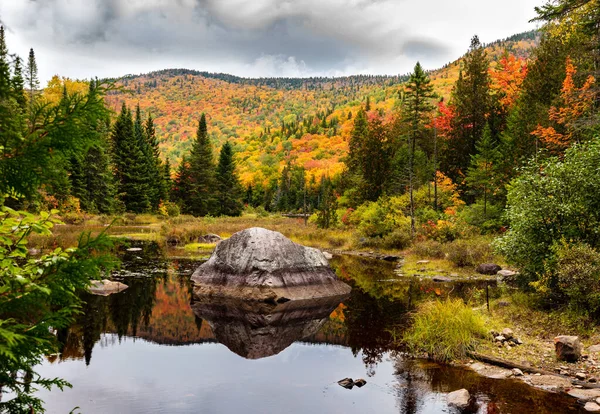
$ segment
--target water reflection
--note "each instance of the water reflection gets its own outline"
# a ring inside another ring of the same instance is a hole
[[[247,359],[258,359],[278,354],[294,342],[310,336],[316,334],[327,320],[332,312],[346,298],[337,296],[312,300],[292,301],[284,303],[272,304],[260,302],[231,299],[206,297],[194,297],[192,308],[196,316],[208,322],[218,342],[226,346],[233,352]]]
[[[67,412],[78,404],[85,413],[124,412],[260,412],[362,412],[437,413],[449,410],[445,404],[445,393],[464,387],[477,396],[481,413],[570,412],[580,410],[574,402],[562,396],[533,390],[518,382],[485,379],[465,370],[397,357],[398,346],[392,333],[401,334],[410,313],[420,301],[438,297],[453,296],[476,299],[483,297],[480,283],[444,284],[399,277],[394,274],[394,264],[357,257],[336,258],[331,262],[338,275],[354,288],[347,298],[274,305],[221,300],[193,300],[189,276],[199,263],[191,260],[168,260],[155,245],[142,245],[142,251],[123,251],[125,265],[118,277],[130,287],[121,293],[105,297],[86,295],[83,312],[70,328],[57,333],[62,344],[61,354],[42,366],[40,371],[43,375],[64,377],[73,383],[74,390],[42,394],[50,412]],[[368,378],[367,387],[350,391],[337,386],[336,381],[347,376]]]

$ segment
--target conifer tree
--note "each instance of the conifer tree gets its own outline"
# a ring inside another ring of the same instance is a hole
[[[215,204],[215,167],[213,157],[212,146],[208,134],[205,114],[203,113],[200,118],[195,141],[194,141],[189,158],[191,186],[191,195],[187,210],[192,214],[196,216],[204,216],[208,214],[215,214],[217,211]]]
[[[433,88],[427,75],[422,68],[418,61],[407,83],[403,103],[402,121],[408,126],[409,164],[408,162],[411,227],[411,232],[414,236],[415,230],[414,203],[413,191],[415,186],[415,154],[417,146],[417,142],[423,141],[428,133],[426,129],[426,124],[429,123],[434,107],[431,102],[433,96]]]
[[[116,172],[118,193],[120,198],[124,204],[126,210],[136,213],[140,213],[149,211],[151,207],[148,192],[148,184],[146,174],[146,159],[140,144],[139,132],[135,131],[134,124],[131,112],[123,102],[121,112],[114,125],[112,133],[113,149],[113,156]]]
[[[233,158],[233,150],[230,143],[226,142],[222,147],[220,152],[218,165],[216,170],[217,192],[217,197],[220,215],[233,216],[238,216],[241,214],[243,207],[241,200],[242,196],[242,188],[238,178],[235,172],[235,164]]]
[[[457,183],[462,184],[462,180],[470,163],[470,156],[476,153],[476,145],[487,123],[487,116],[490,111],[491,102],[490,97],[489,61],[486,53],[477,36],[473,36],[470,47],[464,61],[464,68],[461,72],[452,93],[451,101],[454,106],[455,115],[452,120],[452,133],[449,140],[444,163],[445,171],[450,178]]]
[[[163,201],[168,201],[170,198],[170,194],[172,185],[171,170],[171,166],[168,158],[167,157],[163,165],[162,174],[162,178],[161,185],[162,183],[161,196]]]
[[[500,160],[501,156],[497,146],[492,137],[491,128],[486,125],[482,136],[476,146],[477,153],[471,156],[471,162],[466,177],[466,182],[468,187],[475,196],[483,198],[484,216],[487,214],[487,207],[491,197],[495,193],[499,186],[500,179],[499,174]]]
[[[21,58],[17,56],[14,61],[14,73],[12,79],[12,86],[14,98],[21,109],[25,109],[26,105],[26,101],[24,89],[24,83],[22,71],[22,63]]]
[[[9,98],[11,94],[11,77],[9,61],[8,51],[5,39],[5,34],[4,27],[0,25],[0,99],[4,100]]]
[[[34,102],[34,96],[35,92],[39,87],[38,73],[38,69],[35,57],[34,50],[31,48],[29,52],[28,60],[27,61],[26,74],[25,78],[27,87],[29,91],[29,99],[30,107],[31,109]]]
[[[160,156],[160,150],[158,144],[154,122],[152,117],[149,113],[147,119],[144,125],[144,134],[150,153],[148,160],[149,176],[152,183],[153,190],[151,193],[151,202],[153,209],[157,208],[161,200],[164,201],[168,200],[168,187],[165,181],[165,171]],[[170,166],[168,170],[170,175]]]
[[[182,213],[187,214],[191,214],[190,208],[192,200],[192,191],[193,185],[189,160],[184,156],[179,165],[173,182],[171,199],[179,205]]]

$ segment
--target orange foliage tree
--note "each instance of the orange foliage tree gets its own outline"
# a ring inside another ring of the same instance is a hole
[[[593,104],[594,94],[592,87],[595,82],[595,78],[590,75],[581,87],[577,88],[574,81],[574,77],[578,70],[569,57],[566,61],[566,76],[561,91],[560,100],[561,106],[557,107],[553,106],[548,110],[549,118],[562,133],[553,126],[544,127],[540,125],[531,133],[536,136],[549,147],[557,152],[561,152],[572,144],[577,138],[576,132],[578,123],[589,111]]]
[[[494,93],[498,94],[500,103],[505,109],[511,108],[514,104],[519,94],[523,82],[527,74],[527,63],[525,59],[519,58],[512,54],[505,53],[496,66],[489,70],[491,81],[491,88]]]

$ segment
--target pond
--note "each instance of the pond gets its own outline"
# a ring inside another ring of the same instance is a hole
[[[469,370],[406,358],[396,343],[393,332],[401,332],[410,311],[420,300],[443,295],[481,295],[482,289],[475,282],[450,285],[399,278],[394,272],[395,264],[359,257],[336,257],[331,262],[339,276],[353,287],[351,294],[340,303],[327,301],[250,306],[232,301],[192,301],[190,275],[200,262],[193,259],[169,259],[155,244],[142,244],[142,251],[123,253],[123,268],[116,276],[130,287],[126,291],[106,297],[86,295],[84,311],[70,328],[57,333],[62,345],[61,354],[50,357],[37,369],[42,376],[64,378],[74,385],[72,389],[38,392],[50,413],[67,413],[78,407],[74,412],[93,413],[416,413],[450,412],[445,402],[446,393],[465,387],[477,397],[480,413],[534,413],[580,412],[581,407],[568,397],[536,390],[518,381],[486,379]],[[346,377],[366,379],[367,385],[346,390],[336,382]]]

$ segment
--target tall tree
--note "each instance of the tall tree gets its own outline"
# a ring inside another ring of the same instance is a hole
[[[444,165],[445,172],[451,179],[459,184],[464,185],[463,180],[470,163],[470,156],[476,153],[476,145],[487,123],[487,116],[490,111],[490,93],[489,62],[486,53],[477,36],[473,36],[469,50],[464,60],[463,68],[452,92],[451,101],[454,108],[452,131],[447,148]]]
[[[227,142],[222,146],[219,157],[219,160],[216,172],[217,192],[217,198],[220,215],[233,216],[239,216],[243,210],[242,200],[242,188],[235,171],[235,164],[233,158],[233,151],[231,143]]]
[[[139,133],[135,131],[134,124],[131,112],[123,102],[121,111],[113,127],[112,135],[113,151],[119,196],[125,206],[125,210],[137,213],[148,212],[151,208],[148,191],[148,183],[146,175],[146,158],[140,143]]]
[[[491,198],[496,192],[500,185],[499,169],[500,155],[497,145],[492,138],[491,128],[487,124],[482,136],[476,145],[477,153],[471,156],[471,163],[466,176],[466,183],[471,192],[478,198],[482,198],[484,207],[483,214],[487,216],[487,207]]]
[[[203,216],[216,213],[215,198],[215,167],[213,157],[212,146],[208,134],[205,114],[203,113],[200,118],[196,135],[196,139],[193,144],[189,158],[191,186],[191,193],[190,204],[187,209],[190,213],[196,216]]]
[[[26,105],[26,101],[24,89],[24,83],[22,71],[22,62],[21,58],[17,56],[14,61],[14,68],[12,80],[12,86],[14,98],[21,109],[25,109]]]
[[[408,170],[409,176],[410,210],[411,222],[411,232],[413,236],[415,232],[414,201],[413,193],[415,173],[414,166],[415,154],[418,141],[422,141],[430,134],[426,126],[430,124],[432,112],[435,108],[431,101],[434,96],[433,89],[429,78],[422,68],[418,61],[406,85],[403,104],[402,117],[403,122],[408,126],[409,156]]]
[[[177,169],[175,177],[173,181],[171,199],[177,203],[180,206],[182,213],[191,214],[190,207],[192,204],[192,191],[193,185],[190,164],[188,158],[184,156],[181,161]]]
[[[30,108],[32,108],[34,101],[35,91],[39,88],[38,71],[34,50],[31,48],[29,52],[26,69],[26,74],[25,78],[27,87],[29,91],[29,98]]]

